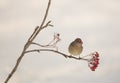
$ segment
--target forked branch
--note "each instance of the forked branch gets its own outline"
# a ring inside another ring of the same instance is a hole
[[[46,24],[45,25],[46,17],[47,19],[49,9],[51,4],[51,0],[48,1],[47,9],[46,10],[45,15],[42,22],[40,26],[37,26],[32,34],[28,39],[28,40],[24,46],[23,50],[19,58],[18,58],[16,63],[14,67],[10,73],[7,78],[6,78],[4,83],[8,83],[8,82],[13,75],[16,71],[22,59],[25,54],[25,52],[29,47],[31,45],[31,41],[32,43],[36,37],[42,29],[47,28],[45,27],[50,26],[50,22],[52,21],[50,21]]]

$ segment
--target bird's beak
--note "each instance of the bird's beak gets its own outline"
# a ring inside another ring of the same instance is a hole
[[[81,39],[81,44],[83,44],[83,41]]]

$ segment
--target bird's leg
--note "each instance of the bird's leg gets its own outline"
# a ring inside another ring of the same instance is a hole
[[[81,59],[80,56],[80,54],[78,58]]]

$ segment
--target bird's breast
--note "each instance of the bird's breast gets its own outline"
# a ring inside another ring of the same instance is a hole
[[[75,43],[74,42],[70,44],[69,48],[69,52],[73,55],[77,55],[81,54],[81,53],[83,49],[82,45],[83,44]]]

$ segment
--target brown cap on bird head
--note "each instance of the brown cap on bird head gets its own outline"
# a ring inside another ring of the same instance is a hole
[[[80,43],[83,44],[83,42],[80,38],[76,38],[75,41]]]

